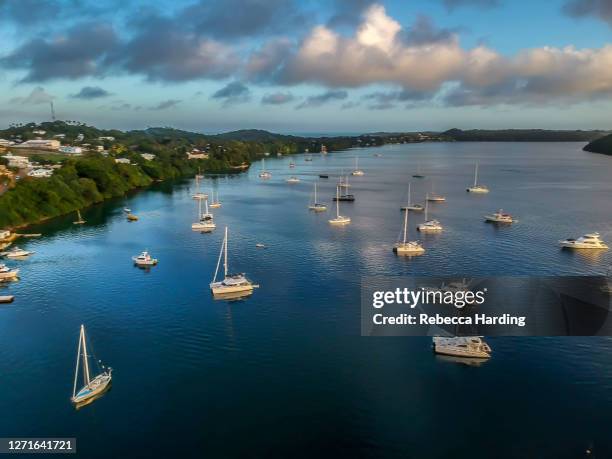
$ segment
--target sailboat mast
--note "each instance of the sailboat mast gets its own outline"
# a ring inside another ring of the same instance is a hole
[[[227,277],[228,271],[227,253],[228,251],[228,228],[226,225],[225,232],[225,240],[224,259],[224,265],[225,277]]]
[[[317,184],[315,181],[314,188],[314,203],[316,206],[317,202]]]
[[[478,168],[478,163],[476,163],[475,169],[474,186],[478,185],[477,184]]]
[[[83,325],[81,325],[77,355],[75,373],[73,389],[73,398],[76,394],[76,391],[78,376],[80,359],[81,355],[81,349],[83,330]]]
[[[209,213],[208,204],[208,199],[206,199],[205,202],[205,209],[207,215]]]
[[[412,205],[411,204],[411,184],[409,181],[408,196],[408,206]]]
[[[199,221],[202,217],[202,209],[201,200],[198,200],[198,213],[197,217]]]
[[[408,216],[408,210],[406,210],[404,217],[404,225],[403,238],[403,242],[405,245],[407,238],[407,234]]]
[[[426,194],[425,215],[425,221],[428,221],[428,203],[429,201],[428,194]]]
[[[336,193],[336,203],[337,213],[337,217],[339,217],[339,186],[337,186]]]
[[[85,385],[89,385],[90,383],[90,379],[88,359],[87,348],[86,343],[85,330],[83,325],[81,325],[81,335],[83,350],[83,363],[84,367]]]

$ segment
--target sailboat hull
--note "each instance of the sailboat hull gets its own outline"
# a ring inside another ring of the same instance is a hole
[[[72,403],[76,405],[83,405],[91,401],[105,392],[110,386],[112,378],[110,373],[105,372],[97,376],[87,385],[82,388],[75,396],[71,398]]]
[[[250,283],[246,284],[228,285],[222,282],[216,282],[209,285],[214,296],[222,296],[227,294],[238,293],[242,293],[253,292],[254,288],[253,284]]]

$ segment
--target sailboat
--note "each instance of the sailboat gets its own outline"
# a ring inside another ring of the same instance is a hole
[[[264,179],[268,179],[272,177],[272,174],[269,172],[265,170],[265,160],[266,159],[262,158],[262,168],[259,174],[259,178]]]
[[[195,178],[196,180],[201,179],[205,178],[204,177],[201,173],[201,169],[202,168],[198,167],[198,174],[196,174]]]
[[[326,211],[327,210],[327,206],[318,202],[317,199],[317,184],[315,181],[314,186],[314,201],[310,206],[309,204],[309,209],[318,212]]]
[[[478,182],[478,163],[476,163],[475,167],[474,182],[472,186],[467,188],[466,190],[467,192],[478,193],[487,193],[489,192],[489,188],[484,185],[479,185]]]
[[[428,220],[428,202],[430,201],[426,195],[425,214],[425,219],[424,223],[418,225],[417,230],[421,232],[439,232],[443,230],[443,228],[439,221],[435,220]]]
[[[420,163],[417,167],[417,173],[413,174],[412,177],[417,178],[423,178],[426,176],[421,173],[421,170]]]
[[[427,194],[426,197],[426,201],[435,202],[444,202],[447,200],[444,196],[434,193],[433,188],[433,180],[432,182],[432,192]]]
[[[191,196],[193,197],[191,198],[198,200],[207,199],[208,195],[206,193],[202,193],[200,190],[200,182],[199,177],[198,179],[196,175],[196,188],[197,190],[195,194]]]
[[[98,396],[107,390],[111,383],[112,377],[112,368],[101,367],[101,373],[96,376],[92,379],[90,374],[89,361],[90,356],[87,352],[87,345],[84,325],[81,325],[80,330],[79,342],[77,356],[73,390],[73,394],[71,398],[72,403],[76,405],[82,405],[92,401]],[[79,366],[82,361],[83,379],[84,386],[77,392],[77,387],[79,372]]]
[[[340,215],[339,210],[339,203],[340,199],[339,194],[339,186],[337,186],[336,189],[336,200],[335,198],[336,204],[336,218],[331,219],[330,218],[329,223],[333,225],[344,225],[352,223],[350,217],[342,216]]]
[[[338,186],[341,188],[348,188],[351,186],[349,182],[348,175],[347,175],[345,180],[341,172],[341,174],[340,179],[338,183]]]
[[[237,293],[248,294],[252,293],[253,289],[259,287],[245,277],[244,273],[232,274],[228,274],[228,227],[225,227],[225,233],[214,276],[210,286],[213,296],[220,297],[224,295]],[[218,282],[216,281],[222,257],[224,260],[224,279]]]
[[[219,199],[218,190],[217,193],[217,198],[215,201],[215,194],[213,189],[212,194],[212,201],[210,205],[211,208],[220,208],[222,205]]]
[[[75,225],[81,225],[86,223],[85,219],[84,221],[81,215],[80,210],[77,210],[77,220],[72,223]]]
[[[213,216],[208,209],[208,199],[204,200],[206,208],[204,213],[202,213],[202,207],[201,200],[198,201],[198,219],[199,221],[192,223],[192,230],[202,232],[211,232],[216,228],[216,224],[214,223]]]
[[[424,253],[425,251],[424,247],[417,241],[407,241],[408,221],[408,212],[404,212],[403,238],[402,241],[396,243],[393,248],[394,253],[398,255],[404,255],[411,256],[420,255]]]
[[[351,174],[351,175],[356,176],[361,176],[365,175],[364,171],[359,169],[358,164],[358,157],[355,157],[355,169]]]
[[[403,211],[415,211],[420,212],[424,210],[423,206],[419,204],[412,204],[411,199],[411,183],[409,183],[408,192],[408,201],[406,206],[402,206],[401,209]]]

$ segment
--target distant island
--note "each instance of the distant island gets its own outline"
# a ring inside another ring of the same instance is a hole
[[[612,155],[612,135],[606,135],[608,136],[601,137],[592,141],[586,145],[583,149],[584,151],[609,155]]]
[[[143,130],[128,131],[101,129],[76,121],[55,121],[39,123],[14,124],[0,132],[0,228],[15,228],[72,212],[113,197],[121,196],[133,189],[147,186],[156,181],[193,176],[197,173],[237,173],[249,168],[252,162],[269,155],[287,155],[325,150],[332,152],[351,148],[374,147],[390,144],[431,142],[491,141],[585,141],[600,139],[588,144],[597,147],[601,141],[609,149],[610,138],[605,131],[515,130],[468,130],[452,129],[442,132],[382,132],[352,136],[308,137],[278,134],[262,130],[250,129],[210,135],[165,127],[154,127]]]

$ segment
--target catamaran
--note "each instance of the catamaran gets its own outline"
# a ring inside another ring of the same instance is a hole
[[[563,248],[578,249],[608,249],[608,245],[600,239],[600,234],[596,232],[587,234],[576,239],[572,238],[567,239],[559,241],[559,243]]]
[[[414,256],[423,254],[425,251],[424,247],[417,241],[407,241],[408,221],[408,212],[404,212],[403,238],[402,241],[398,242],[394,245],[393,250],[397,255],[401,255]]]
[[[228,272],[228,227],[225,227],[225,233],[214,276],[210,286],[213,296],[221,297],[226,294],[234,294],[238,293],[249,294],[258,286],[254,284],[246,278],[244,273],[230,274]],[[218,282],[216,281],[222,257],[224,260],[224,279]]]
[[[205,209],[205,213],[202,213],[202,205],[200,200],[198,203],[198,221],[193,223],[192,224],[192,230],[200,232],[209,232],[213,231],[216,227],[212,213],[209,212],[208,207],[208,200],[204,200],[206,208]]]
[[[355,169],[351,174],[351,175],[356,176],[363,176],[365,175],[364,171],[359,169],[358,164],[358,157],[355,157]]]
[[[336,186],[336,196],[335,200],[336,202],[336,217],[332,219],[329,220],[329,223],[333,225],[344,225],[352,223],[350,217],[342,216],[340,215],[339,210],[339,205],[340,199],[339,190],[340,186]]]
[[[259,178],[264,179],[268,179],[272,177],[272,174],[269,172],[265,170],[265,160],[266,159],[262,158],[262,168],[259,174]]]
[[[466,190],[467,192],[478,193],[487,193],[489,192],[489,188],[484,185],[479,185],[478,182],[478,163],[476,163],[475,167],[474,182],[472,186],[467,188]]]
[[[220,201],[219,200],[219,195],[218,190],[216,195],[217,197],[215,201],[215,194],[213,189],[212,194],[212,201],[210,205],[211,208],[220,208],[222,205]]]
[[[100,395],[108,389],[111,383],[112,377],[112,368],[106,368],[102,365],[100,369],[100,373],[92,379],[90,375],[89,360],[90,356],[87,352],[87,343],[84,325],[81,325],[80,332],[75,374],[73,389],[73,394],[71,398],[72,403],[76,405],[82,405]],[[79,364],[82,362],[83,370],[83,386],[77,393],[77,387],[79,372]]]
[[[85,219],[84,221],[81,215],[80,210],[77,210],[77,220],[72,223],[75,225],[81,225],[86,223]]]
[[[408,197],[407,206],[402,206],[401,209],[403,211],[415,211],[420,212],[424,210],[424,206],[423,206],[419,204],[412,204],[411,201],[411,183],[409,183],[408,192]]]
[[[425,221],[417,226],[417,230],[421,232],[439,232],[443,230],[443,228],[439,221],[435,220],[428,220],[428,205],[429,199],[426,199],[425,210]]]
[[[313,203],[309,205],[309,209],[316,212],[320,212],[325,211],[327,210],[327,206],[318,202],[317,199],[317,184],[315,181],[314,186],[314,199]]]

